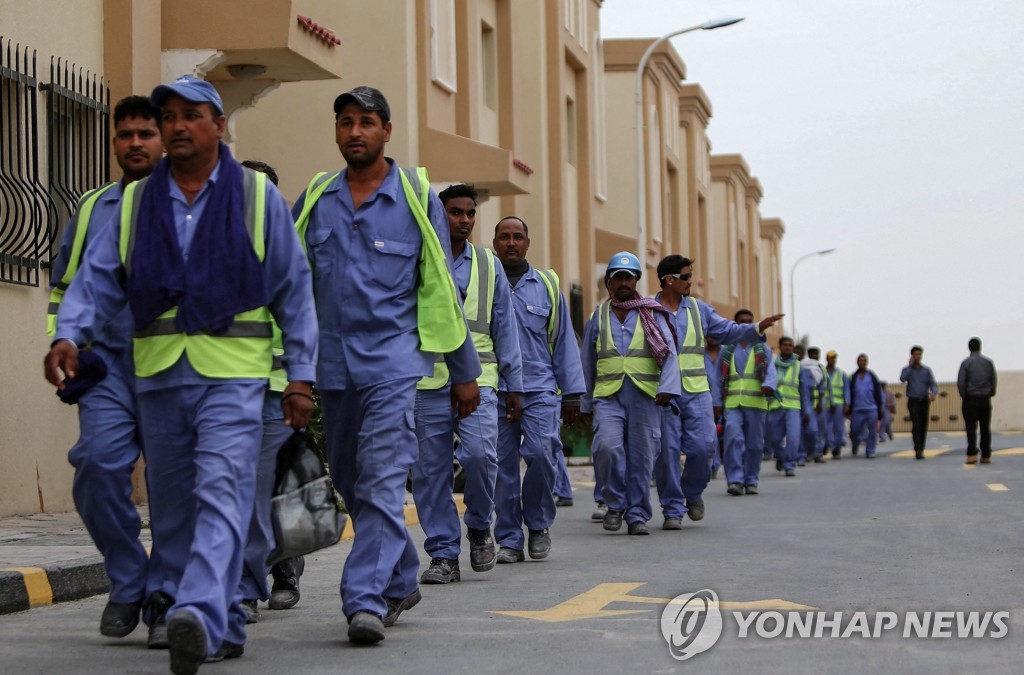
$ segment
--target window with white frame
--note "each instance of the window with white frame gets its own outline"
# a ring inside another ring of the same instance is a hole
[[[430,0],[430,17],[431,76],[433,82],[447,91],[454,94],[457,90],[455,11],[454,0]]]

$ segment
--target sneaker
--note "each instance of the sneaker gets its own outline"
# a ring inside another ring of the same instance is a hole
[[[268,605],[271,610],[281,610],[293,608],[300,601],[299,578],[304,570],[304,560],[302,556],[283,560],[271,568],[271,574],[274,580]]]
[[[682,519],[673,517],[665,517],[662,528],[664,530],[682,530]]]
[[[695,522],[703,519],[705,512],[705,505],[703,501],[688,501],[686,502],[687,514],[690,519]]]
[[[511,564],[525,561],[525,555],[523,549],[515,549],[507,547],[500,547],[496,556],[496,560],[498,564]]]
[[[470,560],[472,569],[477,572],[484,572],[493,569],[496,563],[496,556],[494,542],[489,528],[479,530],[470,528],[467,534],[467,538],[470,544]]]
[[[628,535],[650,535],[650,531],[646,523],[642,521],[637,521],[628,524]]]
[[[175,613],[168,622],[168,639],[169,643],[171,672],[177,675],[194,675],[207,657],[207,637],[205,628],[202,621],[193,613],[183,610]]]
[[[118,638],[125,637],[132,633],[138,624],[143,603],[141,601],[130,603],[116,603],[108,601],[101,615],[100,631],[103,636]]]
[[[261,616],[257,605],[258,601],[253,599],[253,600],[246,599],[241,601],[240,604],[246,615],[246,624],[254,624],[259,622]]]
[[[173,598],[160,591],[156,591],[150,595],[148,599],[150,624],[147,645],[148,649],[165,649],[169,647],[166,615],[169,609],[173,604]]]
[[[729,495],[738,496],[743,494],[743,485],[739,483],[731,483],[727,488],[727,492]]]
[[[382,621],[383,627],[389,627],[393,626],[403,611],[413,608],[421,601],[422,597],[420,590],[416,589],[403,599],[384,598],[387,605],[387,614]]]
[[[786,469],[785,472],[785,476],[788,477],[793,477],[797,474],[795,474],[795,470],[791,469]]]
[[[572,507],[574,504],[574,499],[571,497],[556,497],[556,507]]]
[[[603,521],[603,529],[610,531],[617,531],[621,528],[624,512],[609,509],[605,515]]]
[[[597,522],[602,522],[606,513],[608,509],[606,504],[602,502],[597,502],[596,507],[591,516],[591,520]]]
[[[374,614],[363,611],[353,615],[349,621],[348,634],[349,641],[355,644],[369,645],[378,643],[385,638],[384,626],[381,618]]]
[[[528,543],[528,550],[529,554],[532,559],[542,559],[547,557],[551,549],[551,539],[548,528],[541,530],[529,530]]]
[[[747,495],[758,495],[758,489],[756,485],[748,485],[744,488]]]
[[[204,663],[215,663],[220,662],[226,659],[232,659],[241,657],[244,653],[244,644],[235,643],[224,640],[214,655],[206,658]]]
[[[429,567],[421,576],[420,583],[425,584],[446,584],[450,582],[457,582],[461,580],[461,573],[458,560],[435,557],[431,559]]]

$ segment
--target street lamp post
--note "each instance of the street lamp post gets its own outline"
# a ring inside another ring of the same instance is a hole
[[[799,344],[800,340],[797,331],[795,316],[795,297],[794,276],[796,268],[802,261],[815,256],[826,255],[834,252],[837,248],[829,248],[806,254],[797,259],[791,267],[790,280],[790,310],[792,333],[793,340]]]
[[[637,253],[642,271],[646,269],[646,259],[647,253],[646,238],[645,159],[643,99],[643,76],[648,60],[657,48],[672,37],[698,30],[711,30],[731,25],[745,20],[740,17],[714,20],[672,32],[663,36],[652,43],[644,53],[637,67],[635,100],[636,110],[636,133],[637,167],[636,183],[638,207],[637,238]]]

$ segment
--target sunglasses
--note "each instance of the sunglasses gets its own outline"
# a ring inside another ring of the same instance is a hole
[[[666,279],[670,277],[676,279],[684,281],[689,281],[692,277],[692,273],[682,274],[668,274],[664,275],[663,279]]]

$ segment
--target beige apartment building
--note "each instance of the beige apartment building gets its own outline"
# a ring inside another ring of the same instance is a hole
[[[75,410],[58,402],[38,365],[49,344],[44,332],[49,280],[47,267],[78,194],[119,174],[109,155],[109,108],[125,94],[149,92],[156,84],[189,72],[213,82],[225,100],[229,141],[237,158],[265,160],[278,170],[284,195],[294,201],[316,171],[341,169],[342,161],[333,136],[333,99],[361,83],[381,88],[391,103],[393,131],[387,153],[402,164],[426,166],[436,189],[457,182],[473,182],[482,193],[475,242],[488,244],[497,219],[514,213],[530,224],[532,264],[557,269],[580,322],[604,296],[598,288],[607,259],[617,250],[637,250],[633,93],[635,66],[650,40],[601,41],[599,0],[0,0],[3,22],[0,139],[14,138],[39,152],[0,163],[10,189],[0,191],[0,297],[6,316],[0,331],[0,363],[10,385],[0,390],[0,462],[0,515],[73,509],[66,452],[78,435]],[[760,293],[759,314],[778,307],[778,248],[784,230],[780,221],[761,221],[748,174],[723,179],[734,187],[721,191],[720,167],[712,161],[707,133],[712,105],[699,85],[685,82],[685,64],[669,44],[656,51],[645,76],[647,230],[644,243],[651,265],[667,252],[689,253],[698,260],[699,291],[726,312],[748,292]],[[657,289],[650,269],[647,292]],[[743,242],[743,254],[728,251]]]

